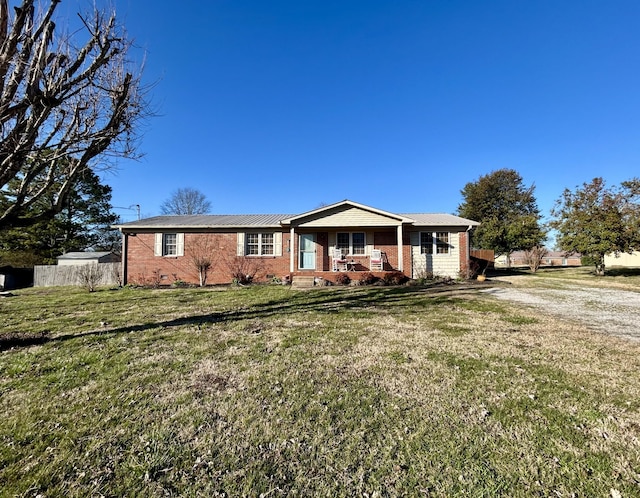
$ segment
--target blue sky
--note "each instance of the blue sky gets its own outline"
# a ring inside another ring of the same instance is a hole
[[[119,161],[119,171],[104,178],[113,189],[113,206],[124,207],[140,204],[143,217],[160,214],[160,203],[179,187],[196,187],[210,199],[213,213],[299,213],[346,198],[392,212],[456,212],[464,185],[498,168],[513,168],[521,174],[526,185],[535,184],[539,207],[546,216],[562,191],[602,175],[610,185],[640,175],[640,3],[636,1],[522,1],[234,0],[186,1],[114,0],[118,12],[138,46],[146,52],[145,81],[155,83],[150,95],[157,114],[142,130],[141,162]],[[133,210],[115,209],[127,221],[136,218]]]

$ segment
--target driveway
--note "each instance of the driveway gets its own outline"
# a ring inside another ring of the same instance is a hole
[[[589,329],[633,340],[640,341],[640,293],[626,290],[580,286],[576,284],[564,284],[562,288],[541,288],[521,287],[517,286],[517,279],[499,279],[506,280],[510,285],[489,288],[483,291],[497,298],[524,304],[546,313],[582,323]]]

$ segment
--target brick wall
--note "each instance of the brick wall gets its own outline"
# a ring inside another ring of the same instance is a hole
[[[194,254],[201,253],[212,254],[213,263],[207,277],[207,284],[223,284],[232,282],[232,268],[234,268],[237,249],[237,234],[233,233],[184,233],[184,256],[154,256],[155,233],[138,233],[134,236],[128,236],[127,247],[127,284],[150,284],[171,285],[176,279],[190,283],[199,284],[198,272],[193,263]],[[247,257],[250,266],[257,268],[256,281],[266,281],[269,275],[280,277],[289,274],[289,233],[282,233],[282,256]]]
[[[394,270],[398,268],[398,260],[397,237],[396,230],[394,229],[390,231],[378,232],[374,232],[374,247],[381,250],[382,252],[386,254],[386,259],[385,270]]]
[[[469,263],[468,242],[468,232],[458,232],[459,240],[459,267],[461,272],[464,272],[466,270]]]

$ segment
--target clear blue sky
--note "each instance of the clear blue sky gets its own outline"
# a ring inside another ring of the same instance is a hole
[[[535,184],[539,207],[546,216],[562,191],[602,175],[611,185],[640,174],[640,2],[636,0],[463,1],[235,0],[186,1],[115,0],[116,8],[136,43],[146,51],[145,80],[156,83],[150,94],[157,114],[145,127],[139,150],[146,155],[140,162],[121,161],[118,174],[105,177],[113,189],[113,206],[126,207],[139,203],[143,217],[160,214],[159,204],[179,187],[196,187],[210,199],[213,213],[299,213],[346,198],[392,212],[456,212],[464,185],[498,168],[517,169],[527,185]],[[135,211],[117,210],[126,222],[135,218]]]

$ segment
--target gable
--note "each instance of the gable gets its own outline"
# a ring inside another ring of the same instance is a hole
[[[294,226],[308,228],[321,227],[325,228],[366,227],[395,226],[401,225],[401,220],[380,213],[354,206],[347,205],[343,205],[329,209],[313,213],[299,219],[292,223]]]

